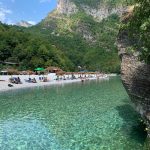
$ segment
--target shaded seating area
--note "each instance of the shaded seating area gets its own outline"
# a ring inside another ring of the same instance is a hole
[[[65,73],[65,72],[61,70],[62,71],[58,71],[56,74],[57,77],[56,80],[66,80]]]
[[[8,75],[8,71],[6,70],[2,70],[1,72],[0,70],[0,75]]]
[[[34,70],[36,75],[42,75],[43,74],[44,76],[45,72],[45,69],[43,68],[35,68]]]
[[[35,75],[35,72],[30,70],[25,70],[27,71],[20,71],[20,75]]]
[[[45,69],[47,73],[54,73],[63,72],[63,70],[58,67],[57,67],[52,66],[48,67]]]
[[[7,75],[19,75],[20,73],[17,69],[11,68],[9,69],[4,70],[7,72]]]

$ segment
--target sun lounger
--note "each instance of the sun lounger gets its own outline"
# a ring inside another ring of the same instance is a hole
[[[43,82],[48,82],[48,81],[47,77],[44,77]]]
[[[32,80],[30,77],[27,81],[25,78],[25,82],[30,83],[37,83],[36,79],[34,77]]]
[[[9,78],[9,82],[15,84],[21,84],[22,83],[19,77],[18,78],[16,77],[11,77],[13,78]]]

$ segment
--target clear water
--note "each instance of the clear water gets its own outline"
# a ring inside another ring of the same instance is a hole
[[[42,87],[38,88],[14,91],[4,93],[0,93],[0,150],[141,150],[145,139],[145,136],[139,126],[139,117],[132,107],[129,99],[123,87],[119,78],[114,78],[108,81],[89,81],[83,84],[81,83],[77,83],[47,87]]]

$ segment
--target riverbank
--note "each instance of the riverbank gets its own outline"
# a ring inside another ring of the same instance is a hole
[[[70,78],[65,80],[61,79],[62,80],[56,80],[56,78],[57,78],[55,74],[50,74],[46,76],[48,80],[48,82],[42,82],[38,79],[43,76],[33,75],[31,75],[30,78],[35,78],[37,82],[38,83],[31,83],[25,82],[29,77],[29,75],[13,75],[14,78],[15,77],[19,77],[22,83],[23,84],[13,84],[12,83],[13,87],[9,87],[8,84],[10,84],[9,80],[12,76],[0,76],[0,92],[2,92],[12,90],[27,88],[30,88],[42,86],[46,86],[62,84],[66,84],[76,82],[81,82],[81,81],[83,82],[87,80],[102,80],[109,79],[110,76],[115,76],[115,74],[110,74],[97,77],[93,76],[82,79],[81,79],[76,76],[76,79],[71,80]],[[68,77],[67,75],[66,78]]]

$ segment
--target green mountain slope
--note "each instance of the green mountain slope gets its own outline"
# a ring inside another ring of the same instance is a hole
[[[42,31],[41,32],[46,35],[47,35],[50,42],[52,42],[63,51],[66,56],[73,62],[74,66],[75,69],[77,65],[84,66],[89,70],[97,70],[114,72],[118,72],[120,63],[118,58],[117,49],[115,45],[115,42],[118,31],[119,25],[118,26],[119,21],[119,17],[118,16],[114,14],[105,19],[99,23],[94,21],[92,17],[85,14],[77,13],[77,14],[70,16],[72,17],[67,18],[69,23],[64,24],[62,19],[56,20],[57,27],[54,29],[50,26]],[[43,26],[42,22],[39,26]]]
[[[55,44],[58,48],[62,50],[65,55],[72,61],[73,65],[73,70],[77,68],[80,65],[89,70],[98,70],[112,72],[119,72],[120,61],[119,60],[115,43],[116,37],[118,33],[119,27],[119,15],[118,10],[121,11],[123,5],[127,5],[126,1],[122,0],[117,1],[106,0],[101,1],[105,7],[105,9],[94,7],[99,4],[99,1],[95,0],[91,2],[90,0],[85,1],[77,0],[68,0],[67,4],[61,0],[60,2],[62,8],[58,8],[51,13],[36,26],[29,29],[32,32],[39,34],[41,34],[47,38],[51,42]],[[86,9],[92,10],[93,8],[97,10],[96,14],[100,12],[103,13],[108,13],[108,16],[103,16],[105,17],[100,20],[87,13],[87,12],[82,6],[85,5],[89,7]],[[70,6],[75,4],[76,8],[73,7],[72,9],[77,9],[78,11],[74,13],[74,10],[68,10],[73,12],[72,14],[65,8],[68,7],[70,1]],[[109,11],[110,7],[115,13]],[[110,5],[113,3],[114,5]],[[62,13],[61,11],[65,11]]]
[[[23,66],[27,68],[32,68],[36,66],[56,65],[68,71],[73,71],[77,69],[77,66],[81,66],[85,69],[92,71],[98,70],[108,72],[119,72],[120,62],[118,57],[117,50],[115,43],[116,37],[118,33],[119,27],[119,16],[123,11],[124,7],[132,1],[122,0],[100,0],[102,1],[94,0],[58,0],[58,4],[57,8],[38,24],[29,28],[19,28],[23,31],[17,36],[24,36],[28,40],[24,43],[20,43],[22,44],[21,49],[16,55],[16,60],[22,62]],[[39,52],[38,52],[41,46],[41,49],[46,49],[47,53],[45,53],[48,57],[45,56]],[[19,54],[26,50],[26,58],[20,57]],[[13,52],[11,52],[12,54],[7,58],[5,56],[5,60],[12,57],[14,57]],[[34,57],[34,52],[38,51],[37,52]],[[34,46],[37,42],[38,46]],[[34,39],[32,44],[31,39]],[[17,49],[18,45],[14,48]],[[28,47],[25,45],[31,45]],[[32,54],[30,56],[30,50]],[[48,53],[52,55],[47,54]]]

